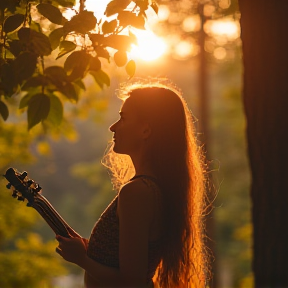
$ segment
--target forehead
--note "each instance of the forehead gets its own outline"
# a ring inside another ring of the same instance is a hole
[[[130,98],[129,98],[124,101],[120,110],[122,111],[120,112],[127,114],[125,113],[133,114],[135,113],[137,109],[136,105],[133,105],[133,100],[132,102]]]

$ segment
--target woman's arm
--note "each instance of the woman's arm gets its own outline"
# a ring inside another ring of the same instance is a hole
[[[120,229],[119,242],[119,269],[112,268],[101,264],[88,257],[86,253],[86,249],[84,241],[80,238],[66,238],[59,236],[56,237],[59,242],[59,248],[61,249],[58,253],[66,260],[76,264],[83,268],[90,275],[103,285],[117,287],[145,287],[148,267],[148,245],[150,225],[153,218],[153,204],[154,198],[151,190],[139,179],[125,185],[120,191],[118,201],[118,212]]]

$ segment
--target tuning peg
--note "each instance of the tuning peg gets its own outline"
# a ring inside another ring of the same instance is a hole
[[[28,175],[26,171],[25,171],[21,173],[19,177],[21,180],[24,180],[27,175]]]
[[[17,191],[15,189],[12,193],[12,197],[15,198],[17,197]]]
[[[17,200],[22,201],[24,201],[25,198],[21,196],[18,196]]]
[[[7,189],[10,189],[12,185],[11,183],[8,183],[6,186]]]
[[[28,187],[29,187],[35,182],[33,180],[29,179],[27,182]]]

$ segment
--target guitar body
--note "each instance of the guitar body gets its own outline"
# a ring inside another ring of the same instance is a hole
[[[8,168],[4,176],[9,182],[7,186],[8,189],[12,188],[13,190],[12,197],[16,198],[20,201],[28,200],[27,206],[32,207],[37,211],[52,229],[56,235],[60,235],[68,238],[76,232],[71,228],[54,208],[51,204],[41,193],[41,187],[31,179],[28,178],[27,172],[19,172],[13,168]]]

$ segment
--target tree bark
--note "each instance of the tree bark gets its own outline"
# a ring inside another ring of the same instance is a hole
[[[288,32],[288,0],[238,0],[241,14],[241,35],[243,47],[243,63],[244,67],[243,84],[243,100],[247,123],[247,146],[251,172],[251,189],[253,232],[253,269],[255,287],[267,288],[278,287],[288,287],[288,156]]]

